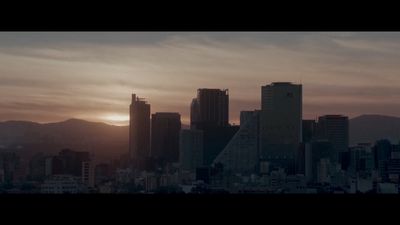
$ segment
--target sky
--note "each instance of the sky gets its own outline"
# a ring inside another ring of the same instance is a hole
[[[195,97],[197,88],[212,88],[229,89],[230,105],[230,122],[238,124],[240,111],[260,109],[261,86],[280,81],[303,84],[303,118],[312,119],[325,114],[343,114],[351,118],[364,114],[382,114],[400,117],[400,32],[394,32],[0,32],[0,121],[15,120],[27,120],[44,123],[76,118],[118,125],[128,125],[129,106],[132,92],[145,99],[151,104],[151,112],[179,112],[182,116],[182,122],[188,125],[189,121],[191,99]]]

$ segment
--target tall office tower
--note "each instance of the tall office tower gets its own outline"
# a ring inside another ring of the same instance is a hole
[[[150,149],[150,106],[147,102],[133,94],[132,95],[132,101],[130,107],[130,113],[129,146],[130,158],[135,162],[137,167],[142,167],[144,162],[145,158],[149,157]]]
[[[318,139],[325,139],[331,142],[333,146],[333,148],[336,152],[338,158],[339,158],[340,153],[348,151],[349,143],[349,122],[348,117],[340,115],[325,115],[318,118],[316,135]],[[338,163],[338,159],[337,159],[334,163]]]
[[[188,130],[181,130],[180,135],[180,155],[179,153],[180,161],[180,165],[182,170],[188,171],[195,172],[197,168],[203,166],[203,131],[199,130],[192,129]]]
[[[237,125],[232,127],[229,123],[229,97],[228,90],[212,89],[202,88],[197,90],[197,97],[191,101],[191,129],[203,130],[203,164],[206,166],[210,166],[219,153],[222,151],[238,129]]]
[[[159,113],[152,114],[151,127],[151,151],[150,156],[156,159],[160,159],[161,161],[170,163],[179,161],[179,134],[181,127],[181,118],[179,113],[157,112]]]
[[[382,180],[386,180],[388,179],[387,174],[388,163],[391,158],[393,146],[389,140],[384,139],[382,140],[377,140],[373,148],[374,157],[375,161],[374,166],[377,171],[378,171],[379,175]]]
[[[194,98],[191,103],[190,112],[190,128],[192,129],[196,129],[196,125],[199,120],[199,112],[200,114],[199,107],[199,103],[197,98]]]
[[[224,171],[228,171],[233,173],[250,174],[254,173],[259,170],[259,157],[258,153],[259,145],[259,117],[260,111],[256,110],[254,111],[242,111],[240,115],[240,128],[229,142],[224,149],[215,159],[213,163],[215,165],[219,163],[223,165]]]
[[[203,131],[203,138],[204,142],[203,147],[204,147],[203,156],[203,162],[205,166],[211,166],[215,159],[220,153],[227,145],[239,129],[239,126],[227,126],[225,127],[205,128],[201,131]]]
[[[294,173],[295,165],[295,159],[299,146],[302,141],[302,85],[293,84],[288,82],[276,82],[262,87],[262,102],[260,118],[260,150],[261,158],[269,162],[272,168],[284,168],[289,173]]]
[[[302,120],[302,139],[303,143],[308,142],[310,142],[315,136],[316,128],[317,124],[315,120]]]
[[[225,127],[229,125],[229,97],[228,90],[212,89],[198,89],[197,94],[197,98],[193,99],[191,105],[191,122],[192,128],[198,128],[196,129],[211,127]]]

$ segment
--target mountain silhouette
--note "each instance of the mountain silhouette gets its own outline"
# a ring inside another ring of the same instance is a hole
[[[61,122],[49,123],[44,124],[28,121],[10,121],[0,122],[0,149],[13,149],[17,147],[26,151],[34,153],[40,152],[52,154],[57,154],[62,148],[70,148],[79,151],[88,151],[95,154],[97,157],[110,158],[108,157],[117,158],[128,152],[129,146],[129,126],[116,126],[98,122],[92,122],[73,118]],[[377,140],[382,139],[388,139],[393,143],[398,143],[400,140],[400,117],[387,116],[381,115],[363,115],[350,119],[349,134],[350,132],[350,144],[354,145],[358,143],[369,142],[373,143]],[[188,125],[182,124],[182,129],[189,129]]]
[[[362,115],[357,117],[350,119],[349,123],[350,143],[352,145],[365,142],[375,143],[376,140],[383,139],[387,139],[396,144],[400,141],[400,118],[398,117],[379,115]]]
[[[93,122],[77,119],[70,119],[60,122],[43,124],[27,121],[12,121],[0,122],[0,148],[7,149],[17,148],[30,152],[41,152],[51,154],[57,154],[62,148],[70,148],[79,151],[88,151],[100,157],[111,157],[115,158],[128,151],[128,142],[129,126],[115,126],[97,122]]]

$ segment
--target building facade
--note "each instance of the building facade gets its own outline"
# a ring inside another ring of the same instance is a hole
[[[179,134],[181,127],[181,118],[179,113],[166,113],[156,113],[152,115],[151,126],[151,151],[150,156],[171,163],[179,161]]]
[[[333,147],[337,154],[337,161],[339,161],[339,153],[348,151],[349,143],[349,122],[348,117],[340,115],[326,115],[319,117],[317,127],[317,132],[316,136],[320,139],[326,139],[332,143]]]
[[[260,124],[260,153],[262,158],[270,162],[273,167],[278,167],[286,169],[291,174],[294,170],[294,166],[295,156],[299,146],[302,141],[302,85],[293,84],[288,82],[277,82],[262,87],[261,92],[261,97],[262,101],[261,105]]]
[[[224,149],[216,158],[213,163],[214,165],[220,163],[223,165],[223,171],[229,171],[233,173],[250,174],[254,173],[259,170],[259,156],[258,152],[259,148],[259,120],[260,110],[254,111],[242,111],[241,113],[240,128],[233,137]]]
[[[132,101],[130,107],[129,142],[129,146],[130,158],[134,161],[136,166],[140,167],[146,157],[149,157],[150,151],[150,106],[147,102],[140,98],[135,95],[137,94],[132,94]]]
[[[191,124],[192,128],[216,127],[217,126],[224,127],[229,125],[229,95],[228,90],[212,89],[208,89],[204,88],[202,89],[198,89],[197,94],[197,98],[193,99],[191,105]]]
[[[203,131],[199,130],[192,130],[194,129],[187,130],[185,129],[180,132],[180,152],[179,156],[180,158],[180,165],[182,170],[194,172],[196,171],[196,168],[203,166]]]

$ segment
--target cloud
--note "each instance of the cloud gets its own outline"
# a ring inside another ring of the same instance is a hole
[[[45,118],[40,113],[52,118],[81,116],[96,120],[105,113],[127,114],[131,92],[147,99],[152,104],[152,112],[161,111],[179,111],[183,118],[188,118],[190,101],[196,94],[196,89],[202,87],[230,89],[231,120],[238,121],[240,110],[252,110],[260,107],[260,86],[277,81],[289,81],[297,83],[303,83],[304,113],[308,115],[323,114],[335,110],[346,114],[369,113],[376,110],[366,106],[380,106],[382,113],[394,114],[399,112],[400,107],[395,104],[400,81],[398,60],[400,44],[397,40],[398,34],[344,33],[259,33],[222,33],[23,33],[0,34],[0,105],[2,109],[0,120],[5,120],[11,115],[21,115],[21,119],[27,118],[28,111],[35,112],[39,121]]]

